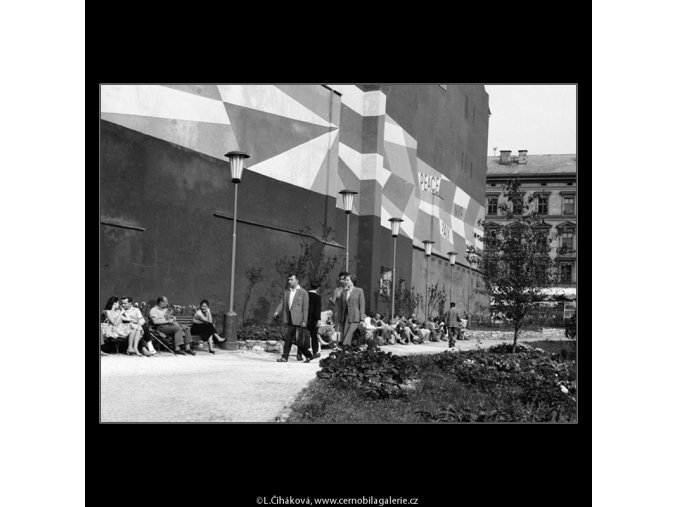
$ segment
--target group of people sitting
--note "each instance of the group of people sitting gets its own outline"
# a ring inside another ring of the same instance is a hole
[[[196,355],[191,349],[192,336],[199,337],[208,343],[208,351],[214,355],[213,341],[224,342],[225,338],[219,337],[213,322],[208,300],[203,299],[193,316],[191,325],[187,334],[181,325],[177,323],[166,297],[162,296],[157,298],[156,305],[148,312],[149,322],[144,318],[141,311],[129,296],[120,297],[113,296],[108,299],[101,316],[101,345],[105,344],[105,339],[127,339],[127,348],[126,353],[130,355],[151,357],[158,353],[153,345],[153,329],[173,339],[175,354],[182,355]],[[102,349],[100,355],[108,355]]]
[[[376,345],[401,344],[405,345],[423,343],[429,341],[433,342],[448,341],[452,348],[456,340],[463,340],[462,323],[458,321],[458,326],[448,327],[444,319],[440,317],[435,317],[423,325],[415,317],[413,313],[408,319],[400,315],[396,315],[391,319],[385,319],[381,313],[368,312],[363,324],[358,327],[356,339],[359,344]],[[332,318],[332,312],[328,311],[326,321],[318,329],[318,335],[321,345],[332,348],[336,346],[336,334]]]

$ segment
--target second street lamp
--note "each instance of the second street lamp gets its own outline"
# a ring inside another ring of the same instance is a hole
[[[390,319],[394,318],[395,305],[396,269],[396,243],[397,237],[399,233],[400,223],[404,221],[399,218],[390,218],[389,220],[391,223],[391,231],[393,239],[393,266],[391,284],[391,312]]]
[[[457,252],[451,251],[449,253],[448,251],[449,260],[451,267],[451,271],[450,292],[450,304],[453,300],[452,294],[453,278],[453,266],[455,265]]]
[[[352,211],[353,200],[355,195],[359,192],[344,189],[339,192],[343,198],[343,206],[347,217],[346,234],[346,257],[345,272],[349,271],[349,218]]]
[[[432,246],[435,242],[431,240],[424,240],[423,242],[425,246],[426,264],[426,273],[425,296],[424,323],[428,321],[428,291],[429,269],[429,259],[432,253]]]
[[[225,335],[226,341],[223,346],[227,350],[237,350],[237,314],[233,311],[234,288],[235,269],[236,247],[237,204],[238,192],[238,185],[241,181],[244,159],[249,158],[248,154],[237,151],[231,151],[224,155],[229,159],[231,175],[231,179],[234,184],[234,208],[233,225],[232,244],[231,267],[230,285],[229,310],[226,315],[225,322]]]

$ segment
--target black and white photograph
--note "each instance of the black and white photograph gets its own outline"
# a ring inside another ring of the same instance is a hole
[[[392,423],[396,424],[471,423],[577,424],[577,83],[493,84],[219,84],[100,83],[99,192],[100,423]]]

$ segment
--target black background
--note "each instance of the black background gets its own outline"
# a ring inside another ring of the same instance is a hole
[[[335,4],[322,13],[317,6],[301,10],[313,13],[313,19],[304,19],[285,5],[283,13],[273,13],[270,6],[259,4],[257,13],[241,14],[201,5],[199,13],[188,5],[159,7],[147,13],[115,3],[101,13],[88,12],[86,51],[87,69],[87,167],[98,167],[99,83],[219,82],[266,83],[395,83],[578,84],[578,250],[579,382],[579,422],[575,424],[225,424],[100,424],[97,348],[87,350],[87,421],[86,440],[87,499],[94,502],[154,503],[256,506],[256,497],[399,497],[417,497],[420,505],[456,505],[508,503],[534,505],[587,502],[591,478],[590,298],[589,273],[590,231],[591,146],[590,119],[591,103],[589,18],[573,11],[504,12],[484,4],[477,13],[458,11],[452,15],[440,6],[425,11],[401,4],[399,9],[382,5],[374,13]],[[87,175],[87,276],[89,294],[98,293],[98,171],[88,170]],[[95,297],[88,297],[87,319],[92,331],[99,313]]]

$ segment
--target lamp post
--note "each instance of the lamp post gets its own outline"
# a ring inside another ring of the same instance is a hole
[[[399,233],[400,224],[404,221],[399,218],[390,218],[389,220],[391,223],[391,231],[393,239],[393,266],[391,286],[391,312],[390,319],[394,318],[395,304],[396,263],[396,239]]]
[[[472,269],[476,269],[477,263],[477,258],[475,254],[469,257],[470,268],[469,281],[468,305],[468,319],[467,328],[470,328],[470,320],[471,314],[470,309],[470,305],[472,290]]]
[[[225,322],[225,335],[226,341],[224,345],[225,350],[237,350],[237,314],[233,311],[236,247],[237,204],[238,194],[238,185],[241,181],[244,159],[249,158],[248,154],[237,151],[231,151],[224,155],[229,159],[231,175],[231,179],[234,184],[234,210],[233,223],[232,246],[231,264],[230,287],[229,310],[226,315]]]
[[[424,322],[427,322],[428,316],[428,292],[429,270],[429,259],[432,253],[432,246],[435,242],[431,240],[424,240],[423,242],[425,246],[426,264],[426,274],[425,297]]]
[[[453,298],[452,294],[453,278],[453,266],[455,265],[457,252],[451,251],[449,253],[448,251],[449,260],[451,267],[451,271],[450,292],[450,303],[452,302],[452,298]]]
[[[343,202],[344,210],[346,214],[347,218],[346,235],[346,258],[345,271],[349,271],[349,218],[351,213],[353,202],[354,197],[358,192],[345,189],[339,192],[343,198]]]

